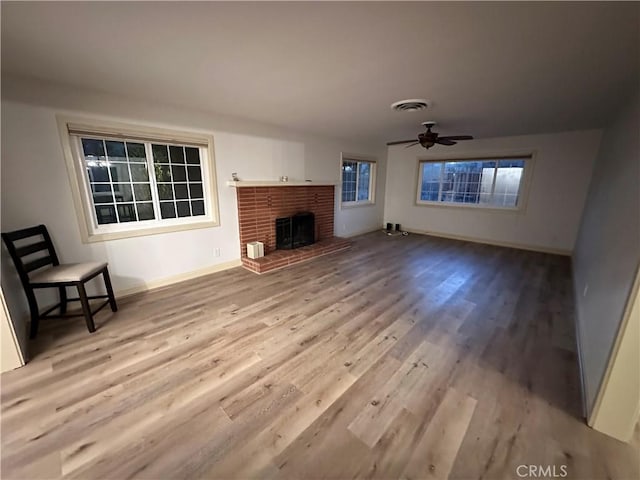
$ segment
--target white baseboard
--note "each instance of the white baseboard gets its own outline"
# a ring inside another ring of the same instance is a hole
[[[378,226],[374,227],[370,227],[366,229],[357,231],[356,232],[352,232],[345,235],[336,235],[343,238],[350,238],[361,235],[381,230],[384,227]]]
[[[507,242],[463,236],[451,234],[415,229],[410,227],[406,227],[402,229],[411,233],[420,234],[470,242],[479,243],[497,246],[519,249],[539,252],[567,256],[571,256],[572,254],[571,250],[558,249],[541,246],[523,244]]]
[[[160,279],[142,283],[138,285],[124,289],[115,291],[116,298],[129,296],[134,294],[143,292],[167,286],[184,281],[194,279],[203,276],[233,268],[237,267],[242,265],[241,259],[231,261],[218,264],[208,267]]]

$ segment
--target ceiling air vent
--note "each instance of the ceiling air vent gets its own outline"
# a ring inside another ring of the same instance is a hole
[[[391,106],[392,109],[398,111],[417,111],[426,109],[428,106],[427,100],[421,99],[408,99],[393,103]]]

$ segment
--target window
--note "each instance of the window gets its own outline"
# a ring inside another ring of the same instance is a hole
[[[517,209],[520,205],[521,193],[526,164],[530,157],[443,161],[419,161],[418,204],[457,204],[493,208]]]
[[[212,143],[206,138],[185,138],[162,131],[153,134],[120,128],[116,131],[100,126],[90,127],[65,123],[67,145],[72,158],[67,161],[71,162],[77,190],[78,201],[86,230],[82,229],[87,241],[94,241],[217,225],[217,207],[213,163],[210,157]]]
[[[376,162],[370,159],[361,159],[351,158],[343,156],[341,168],[342,174],[342,194],[341,199],[343,205],[369,204],[374,203],[375,187],[375,172]]]

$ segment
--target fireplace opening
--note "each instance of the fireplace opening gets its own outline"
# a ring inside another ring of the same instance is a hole
[[[315,223],[314,214],[310,212],[302,212],[290,217],[276,218],[276,249],[293,249],[312,244],[315,242]]]

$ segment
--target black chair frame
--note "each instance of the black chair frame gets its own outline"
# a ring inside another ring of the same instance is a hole
[[[33,227],[6,233],[2,233],[2,237],[16,268],[27,298],[31,317],[30,338],[36,338],[40,319],[83,316],[89,332],[96,332],[93,315],[109,304],[113,312],[117,312],[117,306],[107,266],[78,281],[68,281],[37,283],[30,280],[29,273],[49,265],[56,266],[60,264],[50,236],[44,224]],[[60,301],[40,313],[34,289],[58,288]],[[107,294],[90,296],[86,294],[85,284],[102,273]],[[82,314],[67,314],[67,302],[80,301],[82,309]],[[15,242],[35,236],[42,236],[44,240],[17,248]],[[26,262],[22,262],[24,257],[46,250],[48,255]],[[79,297],[67,298],[66,287],[76,287]],[[107,299],[92,311],[89,301],[95,299]],[[59,309],[59,315],[50,315],[55,309]]]

